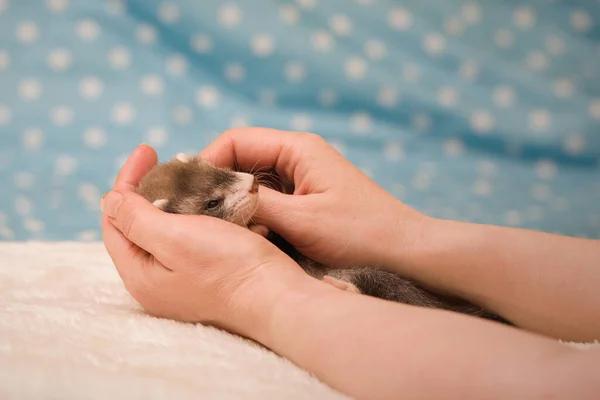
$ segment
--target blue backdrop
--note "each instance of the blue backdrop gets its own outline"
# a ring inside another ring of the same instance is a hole
[[[154,146],[163,161],[180,151],[197,152],[228,127],[250,125],[320,133],[375,180],[407,203],[434,216],[495,224],[520,226],[567,234],[600,237],[600,2],[589,0],[520,1],[504,0],[304,0],[202,1],[0,0],[0,235],[1,239],[84,240],[100,239],[98,204],[128,153],[142,141]]]

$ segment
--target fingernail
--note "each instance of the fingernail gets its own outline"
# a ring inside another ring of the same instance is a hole
[[[100,206],[101,210],[109,216],[115,218],[117,214],[118,209],[123,201],[123,195],[117,192],[109,192],[102,197]]]

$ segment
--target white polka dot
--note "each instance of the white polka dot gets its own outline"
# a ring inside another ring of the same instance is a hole
[[[413,177],[412,184],[413,187],[418,190],[426,190],[430,187],[431,183],[431,178],[428,174],[421,172],[419,172]]]
[[[0,15],[4,13],[8,8],[9,4],[8,1],[10,0],[0,0]]]
[[[18,24],[16,31],[16,35],[18,40],[22,43],[26,44],[30,44],[36,41],[39,35],[39,31],[38,27],[36,23],[29,21]]]
[[[15,236],[13,231],[9,228],[5,226],[0,226],[0,237],[1,235],[3,239],[10,240],[14,239]]]
[[[331,34],[325,31],[318,31],[313,34],[312,39],[312,44],[314,49],[319,52],[326,53],[330,52],[334,45],[334,39]]]
[[[404,151],[403,147],[400,143],[396,142],[386,142],[384,146],[384,155],[387,161],[396,162],[401,160],[404,156]]]
[[[165,63],[165,68],[167,73],[172,76],[177,77],[183,76],[187,72],[188,68],[188,61],[183,55],[179,54],[175,54],[168,57]]]
[[[589,113],[592,118],[596,120],[600,120],[600,98],[596,98],[591,101],[589,105]]]
[[[193,118],[193,114],[191,109],[184,105],[179,105],[181,106],[176,106],[173,110],[172,114],[172,118],[175,123],[182,126],[190,124]]]
[[[542,52],[538,51],[533,51],[528,54],[526,61],[526,66],[530,69],[534,71],[540,71],[546,68],[548,63],[546,56]]]
[[[285,66],[284,72],[285,76],[288,81],[293,83],[297,83],[301,81],[305,78],[306,73],[305,68],[303,64],[299,62],[294,61],[292,62],[288,62]]]
[[[68,50],[64,49],[55,49],[49,53],[47,61],[50,68],[56,71],[63,71],[70,67],[72,60],[72,55]]]
[[[262,106],[271,107],[272,107],[276,104],[276,100],[277,98],[276,93],[272,90],[268,89],[264,89],[260,91],[259,96],[259,101]]]
[[[545,43],[547,49],[550,54],[557,56],[564,54],[566,48],[565,43],[563,39],[554,35],[551,35],[546,38]]]
[[[149,144],[156,147],[160,147],[164,145],[168,139],[168,134],[166,130],[162,127],[153,127],[146,130],[145,137]]]
[[[437,95],[437,100],[439,104],[445,107],[453,107],[457,105],[459,100],[459,94],[457,90],[453,88],[449,87],[443,87],[438,90]]]
[[[130,65],[131,61],[131,56],[129,52],[126,48],[122,47],[115,47],[110,51],[108,56],[110,64],[114,68],[118,69],[122,69],[126,68]]]
[[[23,225],[26,230],[32,233],[39,233],[45,230],[45,223],[42,221],[38,219],[32,218],[27,218],[24,223]]]
[[[211,51],[213,47],[213,43],[211,37],[206,34],[195,34],[191,39],[190,43],[193,50],[198,53],[207,53]]]
[[[93,20],[89,19],[85,19],[78,22],[76,26],[76,33],[79,38],[86,41],[92,41],[98,38],[100,32],[100,28],[98,24]]]
[[[243,115],[234,115],[230,121],[230,128],[242,128],[247,127],[250,125],[249,118]]]
[[[33,211],[33,203],[28,197],[22,196],[18,196],[15,200],[14,207],[17,214],[23,216],[31,214]]]
[[[128,159],[128,155],[126,154],[124,155],[118,156],[115,160],[114,164],[116,169],[121,169],[127,160]]]
[[[478,63],[474,60],[464,60],[461,64],[459,68],[459,75],[464,79],[472,81],[478,76],[479,72],[479,67]]]
[[[226,78],[230,81],[236,83],[242,82],[245,77],[245,68],[239,63],[230,63],[225,66],[224,73]]]
[[[493,116],[489,111],[485,110],[476,110],[471,116],[470,120],[470,124],[471,128],[476,132],[474,133],[482,134],[487,133],[493,128],[494,124],[494,120]]]
[[[253,53],[257,56],[267,56],[273,53],[275,46],[274,39],[270,35],[266,34],[256,34],[252,39],[251,45]]]
[[[421,71],[419,67],[417,65],[413,64],[407,64],[403,69],[402,73],[403,75],[404,80],[409,83],[415,84],[419,82],[421,77]]]
[[[345,154],[347,150],[345,145],[337,141],[332,141],[328,143],[335,149],[335,150],[341,154]]]
[[[279,11],[279,17],[284,23],[292,25],[297,23],[300,17],[300,14],[298,10],[294,5],[290,4],[282,5]]]
[[[455,138],[452,138],[445,141],[443,149],[445,155],[449,157],[458,157],[462,155],[464,151],[464,146],[463,142],[459,139]]]
[[[2,50],[0,50],[0,71],[7,69],[9,67],[11,62],[10,57],[8,53]]]
[[[409,29],[412,23],[412,16],[410,12],[404,8],[400,7],[396,7],[391,10],[388,14],[388,23],[393,30],[403,31]]]
[[[46,0],[46,4],[49,10],[55,13],[63,12],[67,9],[69,1],[67,0]]]
[[[553,84],[553,88],[555,95],[559,98],[567,98],[571,96],[575,90],[575,86],[571,80],[567,78],[562,78],[557,80]]]
[[[522,217],[520,212],[515,210],[509,210],[511,211],[507,211],[504,217],[504,219],[507,225],[514,226],[520,226],[522,223]]]
[[[220,98],[220,93],[216,87],[212,86],[202,86],[197,90],[196,95],[196,103],[200,106],[206,108],[210,108],[215,107],[218,102]]]
[[[502,28],[497,30],[494,35],[494,40],[497,45],[502,48],[507,49],[505,48],[510,48],[514,43],[514,35],[507,29]]]
[[[513,106],[515,99],[515,94],[513,88],[506,85],[502,85],[495,88],[493,92],[492,99],[497,106],[505,108]]]
[[[355,80],[360,80],[364,78],[366,74],[367,70],[367,64],[363,58],[357,56],[353,56],[345,62],[345,74],[348,79]]]
[[[40,149],[44,142],[43,132],[37,128],[29,128],[23,132],[22,141],[24,147],[28,149],[35,150]]]
[[[576,133],[569,133],[566,137],[564,141],[563,146],[564,150],[569,154],[574,156],[580,154],[584,151],[586,144],[585,138],[583,135]]]
[[[532,131],[537,132],[546,131],[550,128],[551,122],[551,116],[548,110],[542,109],[536,109],[529,113],[529,126]]]
[[[461,36],[465,29],[465,27],[460,19],[450,16],[452,17],[447,17],[444,22],[444,24],[445,30],[448,35],[455,36]]]
[[[72,174],[76,170],[77,166],[77,161],[74,157],[67,155],[61,155],[56,158],[54,165],[54,172],[56,175],[65,176]]]
[[[557,172],[557,166],[555,162],[551,160],[541,160],[536,163],[535,168],[538,177],[544,180],[551,180],[556,176]]]
[[[429,130],[432,124],[432,122],[431,117],[425,114],[418,114],[414,116],[413,115],[411,123],[413,127],[417,130],[421,132],[425,132]]]
[[[318,95],[318,101],[321,106],[325,107],[329,107],[333,105],[336,101],[337,99],[337,93],[330,89],[326,89],[321,91],[320,91]]]
[[[356,112],[351,115],[350,120],[350,129],[354,132],[358,134],[365,134],[370,132],[372,128],[372,120],[370,115],[365,112]]]
[[[13,181],[16,187],[22,190],[26,190],[32,188],[35,184],[35,176],[32,172],[21,171],[17,172],[13,175]]]
[[[317,1],[315,0],[296,0],[296,2],[301,8],[308,9],[314,9],[316,5]]]
[[[340,14],[337,14],[332,16],[329,20],[329,26],[332,31],[336,34],[341,36],[345,36],[349,35],[352,29],[352,24],[348,17]]]
[[[97,232],[92,230],[87,230],[77,233],[76,238],[75,236],[76,241],[87,242],[92,242],[98,240],[98,236],[99,236]]]
[[[571,13],[569,21],[573,29],[579,32],[586,32],[590,30],[593,24],[592,19],[587,11],[583,10],[576,10]]]
[[[7,107],[3,105],[0,105],[0,126],[4,125],[8,125],[11,121],[12,117],[12,111]]]
[[[482,13],[480,5],[474,1],[470,1],[462,5],[461,12],[462,17],[469,23],[472,24],[476,24],[480,22]]]
[[[518,27],[522,29],[531,29],[535,25],[536,19],[535,14],[532,9],[524,6],[516,8],[513,14],[513,18],[514,24]]]
[[[312,129],[312,120],[309,115],[305,114],[299,114],[293,116],[290,122],[290,124],[293,130],[298,131],[304,132],[309,131]]]
[[[155,43],[157,36],[157,32],[155,28],[151,24],[142,23],[137,27],[136,32],[136,38],[139,43],[144,44],[150,44]]]
[[[145,95],[152,96],[160,95],[163,91],[163,82],[161,77],[155,74],[154,74],[144,76],[141,80],[140,87],[141,85],[141,90]]]
[[[544,184],[535,184],[531,190],[531,194],[534,199],[538,201],[546,201],[550,196],[550,189],[548,185]]]
[[[40,83],[35,79],[28,78],[23,80],[19,83],[18,92],[21,99],[25,101],[34,101],[39,99],[42,93],[42,88]]]
[[[228,28],[234,27],[240,23],[242,18],[242,13],[240,9],[234,4],[224,4],[219,7],[218,14],[218,20],[221,25]]]
[[[87,147],[95,149],[103,147],[106,143],[107,139],[106,136],[106,132],[102,128],[94,126],[89,128],[84,131],[83,136],[84,141]]]
[[[391,187],[391,191],[394,196],[399,199],[403,199],[406,195],[406,187],[403,185],[399,183],[393,183]]]
[[[444,37],[437,33],[429,33],[424,37],[423,44],[423,48],[429,55],[436,56],[440,55],[444,52],[446,47],[446,43]]]
[[[491,161],[488,160],[484,160],[477,163],[475,170],[476,170],[476,173],[482,176],[490,177],[494,175],[497,171],[497,167],[496,164]]]
[[[69,125],[73,121],[74,115],[73,110],[67,106],[59,106],[51,109],[50,117],[54,125],[62,127]]]
[[[391,108],[395,106],[399,100],[399,96],[396,90],[388,86],[385,86],[378,92],[377,97],[377,103],[382,107],[387,108]]]
[[[387,50],[386,45],[382,42],[378,40],[374,39],[369,39],[365,44],[364,50],[367,56],[368,57],[373,60],[379,60],[386,56]]]
[[[112,108],[111,113],[111,119],[115,124],[122,125],[129,125],[135,120],[136,116],[136,110],[131,104],[127,103],[118,103]]]
[[[103,90],[103,84],[101,80],[94,76],[89,76],[82,79],[79,84],[79,90],[80,94],[84,99],[91,100],[98,98],[102,94]]]
[[[473,191],[476,195],[481,196],[486,196],[490,195],[493,189],[491,182],[487,180],[483,179],[479,179],[474,182],[473,187]]]
[[[124,12],[125,7],[124,2],[126,0],[107,0],[106,5],[106,12],[112,15],[122,15]]]
[[[552,209],[556,211],[565,211],[569,208],[569,204],[566,198],[562,197],[558,197],[553,200],[552,205]]]
[[[174,23],[178,21],[180,16],[180,12],[178,7],[175,3],[171,2],[163,2],[160,6],[158,10],[158,19],[165,24],[170,24]]]

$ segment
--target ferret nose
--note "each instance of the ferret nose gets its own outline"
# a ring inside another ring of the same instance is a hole
[[[249,192],[252,193],[257,193],[259,188],[259,183],[256,177],[254,177],[251,188],[250,188]]]

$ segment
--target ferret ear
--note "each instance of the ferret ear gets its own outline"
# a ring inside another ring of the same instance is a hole
[[[167,205],[169,201],[168,199],[158,199],[153,202],[153,205],[159,209],[163,211]]]
[[[186,163],[187,163],[193,160],[194,158],[194,157],[188,154],[182,153],[178,153],[175,157],[175,159],[181,162]]]

